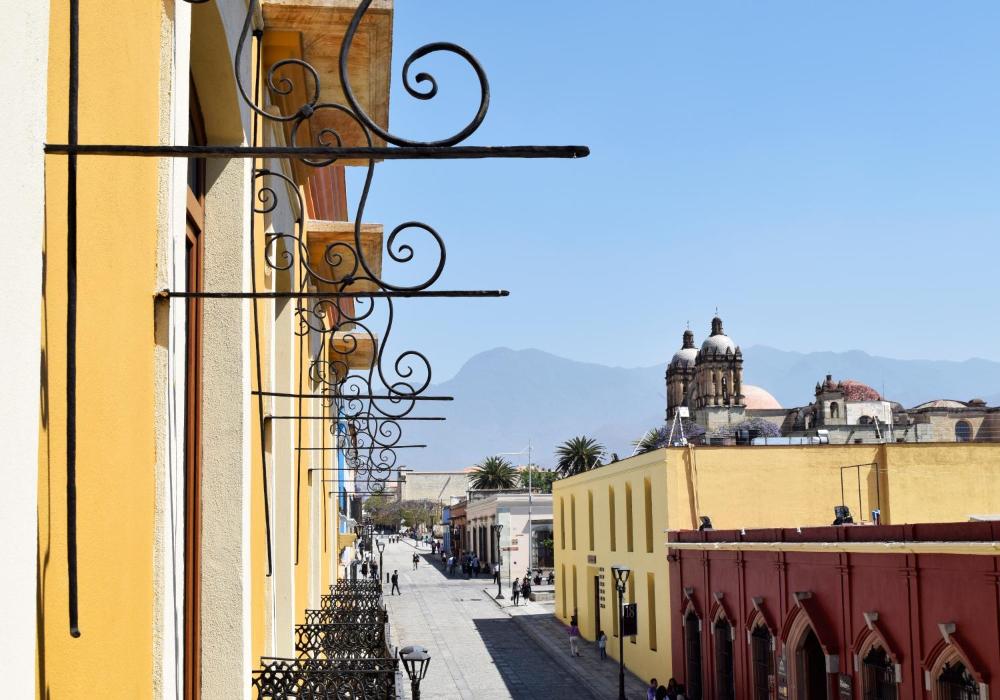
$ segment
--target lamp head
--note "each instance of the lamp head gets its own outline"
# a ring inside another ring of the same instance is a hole
[[[629,577],[630,573],[629,567],[622,565],[612,565],[612,572],[615,578],[616,584],[620,589],[623,589]]]
[[[376,541],[376,546],[379,552],[381,553],[384,551],[385,545],[384,541],[380,540]]]
[[[427,649],[420,646],[408,646],[399,649],[398,654],[401,660],[409,678],[412,682],[421,680],[425,677],[429,663],[431,657]]]

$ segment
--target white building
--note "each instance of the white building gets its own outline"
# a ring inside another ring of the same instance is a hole
[[[466,551],[474,552],[491,566],[498,561],[502,564],[502,577],[521,577],[529,567],[529,494],[525,492],[519,493],[497,493],[481,499],[475,499],[474,493],[467,506]],[[530,546],[531,568],[547,569],[553,567],[553,511],[551,494],[532,493],[530,497],[530,519],[534,540]],[[502,525],[499,541],[500,553],[497,552],[497,540],[491,528],[496,524]]]

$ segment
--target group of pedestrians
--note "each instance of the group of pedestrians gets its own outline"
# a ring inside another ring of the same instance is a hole
[[[445,561],[445,566],[449,576],[454,576],[456,571],[460,566],[462,575],[467,579],[474,576],[478,577],[481,573],[485,573],[489,571],[487,564],[479,559],[478,555],[474,553],[466,553],[458,558],[453,555],[449,555]],[[496,580],[496,576],[499,569],[499,565],[494,565],[494,583]]]
[[[511,598],[514,606],[518,606],[520,598],[524,598],[525,605],[530,598],[531,592],[531,582],[527,573],[523,579],[515,578],[511,584]]]
[[[360,569],[362,578],[369,578],[372,580],[379,580],[379,568],[378,563],[373,560],[366,560],[362,562]]]
[[[686,700],[687,698],[684,685],[676,682],[674,678],[670,678],[667,685],[659,685],[656,678],[652,678],[647,689],[647,700]]]

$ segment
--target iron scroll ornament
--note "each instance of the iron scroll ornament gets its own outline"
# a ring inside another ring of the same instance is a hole
[[[120,157],[251,159],[270,158],[299,160],[349,158],[368,161],[369,170],[364,193],[366,200],[375,159],[396,160],[506,158],[580,158],[590,154],[585,146],[455,146],[477,130],[485,117],[490,98],[485,72],[472,55],[454,44],[439,42],[422,46],[407,57],[403,71],[404,86],[411,96],[425,101],[437,96],[437,82],[429,73],[419,72],[411,82],[410,71],[415,62],[429,54],[444,51],[462,57],[478,75],[481,91],[479,109],[471,122],[453,136],[435,141],[412,141],[381,130],[358,105],[348,80],[342,81],[352,107],[338,109],[349,110],[369,141],[373,132],[395,147],[317,147],[259,146],[257,140],[259,119],[254,119],[251,145],[169,145],[80,143],[78,129],[80,106],[80,0],[69,0],[69,27],[67,143],[46,143],[43,150],[46,155],[63,155],[67,158],[66,211],[67,276],[66,287],[66,527],[69,630],[72,637],[80,637],[77,547],[76,445],[77,265],[77,158],[101,156]],[[437,280],[444,263],[444,249],[440,236],[426,224],[406,221],[391,232],[389,257],[398,262],[410,262],[415,251],[401,239],[404,231],[415,229],[428,233],[440,247],[441,256],[430,278],[414,285],[392,285],[370,274],[382,290],[373,296],[392,297],[440,296],[447,297],[506,296],[506,292],[424,291]],[[250,0],[243,31],[236,48],[235,71],[238,93],[254,114],[272,121],[306,121],[319,109],[319,74],[304,61],[298,64],[315,82],[309,98],[292,115],[276,115],[262,112],[246,90],[245,74],[239,69],[252,35],[259,40],[264,31],[251,28],[261,0]],[[246,299],[288,298],[285,293],[261,292],[253,290],[199,292],[160,290],[155,298]],[[345,76],[350,43],[373,0],[362,0],[350,22],[351,32],[341,49],[340,71]],[[272,66],[267,85],[278,94],[291,94],[292,85],[287,78],[276,78],[278,72],[297,64],[292,60]],[[268,573],[271,568],[271,543],[267,496],[267,462],[263,466]],[[340,144],[339,135],[326,128],[317,136],[321,144]],[[359,243],[364,207],[359,205],[354,239]],[[440,417],[407,415],[394,420],[444,420]],[[314,419],[300,416],[272,416],[271,419]],[[183,0],[192,5],[206,4],[210,0]],[[261,401],[259,365],[257,400]],[[254,324],[257,337],[257,314],[254,302]]]
[[[485,120],[490,101],[489,81],[482,65],[474,55],[462,46],[449,42],[432,42],[419,47],[408,56],[402,67],[403,85],[409,95],[420,100],[431,100],[438,94],[438,83],[432,74],[421,71],[413,78],[417,84],[430,84],[423,90],[416,87],[410,76],[412,67],[415,62],[431,54],[443,52],[458,56],[472,68],[478,81],[480,90],[479,108],[468,124],[456,133],[443,139],[424,141],[404,138],[381,128],[361,107],[352,88],[348,69],[350,53],[354,38],[364,17],[374,0],[361,0],[351,19],[341,45],[338,68],[342,87],[352,115],[367,131],[396,146],[445,147],[457,145],[473,134]],[[306,61],[293,58],[279,60],[269,68],[266,78],[267,87],[276,94],[289,95],[294,92],[295,84],[289,77],[277,77],[281,71],[291,66],[301,68],[310,78],[312,89],[307,91],[309,97],[290,114],[276,114],[262,109],[256,103],[241,78],[240,66],[244,51],[253,32],[253,20],[259,11],[260,0],[250,0],[234,59],[234,66],[238,87],[243,100],[259,116],[273,121],[290,122],[308,119],[320,108],[332,106],[320,104],[321,84],[318,70]],[[185,0],[193,4],[201,4],[209,0]],[[348,112],[347,107],[339,106],[343,111]]]

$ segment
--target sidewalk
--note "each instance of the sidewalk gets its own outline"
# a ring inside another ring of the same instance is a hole
[[[531,601],[514,606],[509,600],[509,590],[504,592],[505,600],[494,600],[501,610],[511,616],[520,629],[524,630],[557,663],[561,664],[577,677],[582,687],[588,687],[595,696],[603,698],[618,698],[618,662],[610,657],[602,661],[595,643],[581,639],[579,646],[581,657],[570,657],[568,629],[554,614],[554,603],[537,603]],[[625,668],[625,694],[631,700],[645,700],[648,684]],[[496,595],[496,589],[488,586],[484,589],[484,594]],[[617,638],[608,637],[608,645],[617,644]]]
[[[487,578],[446,577],[438,559],[435,566],[428,565],[429,549],[417,548],[405,541],[385,547],[385,570],[398,569],[402,594],[384,598],[389,611],[393,645],[421,644],[432,654],[429,672],[421,686],[421,696],[438,700],[474,700],[479,698],[525,700],[610,700],[617,697],[618,665],[610,659],[601,663],[592,644],[581,644],[581,657],[570,657],[565,629],[552,615],[552,605],[533,603],[515,608],[499,606],[495,600],[496,586]],[[645,685],[630,675],[627,686],[628,700],[645,700]],[[412,556],[416,548],[422,558],[417,569],[412,569]],[[409,687],[403,687],[404,698],[409,696]]]

